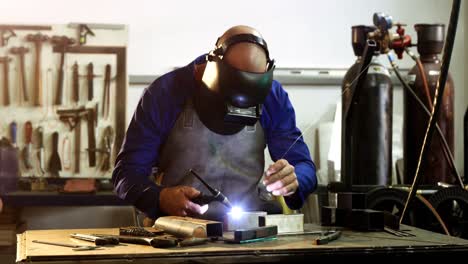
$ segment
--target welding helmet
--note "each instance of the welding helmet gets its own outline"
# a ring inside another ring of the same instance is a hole
[[[239,34],[230,37],[222,43],[216,43],[216,48],[207,55],[207,63],[214,64],[212,78],[208,81],[204,81],[204,85],[211,91],[220,95],[224,103],[224,122],[232,123],[242,125],[254,125],[260,117],[262,109],[262,105],[271,89],[273,77],[274,61],[269,58],[269,52],[265,40],[258,36],[251,34]],[[241,42],[253,43],[261,47],[265,52],[267,59],[266,71],[261,73],[244,71],[238,69],[232,66],[223,59],[230,47]]]

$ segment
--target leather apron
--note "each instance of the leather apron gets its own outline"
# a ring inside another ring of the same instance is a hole
[[[160,157],[159,172],[162,176],[161,185],[166,186],[188,185],[193,187],[207,195],[211,195],[204,185],[192,175],[187,173],[191,169],[195,170],[206,182],[226,195],[233,205],[241,206],[244,210],[253,211],[263,210],[272,213],[281,213],[281,206],[275,201],[266,202],[261,200],[258,195],[257,187],[264,171],[264,150],[266,146],[264,132],[259,122],[252,126],[247,126],[237,133],[230,135],[223,135],[212,132],[200,120],[191,100],[188,100],[170,133],[166,142],[161,149]],[[208,210],[201,218],[221,221],[228,209],[219,202],[211,202]]]

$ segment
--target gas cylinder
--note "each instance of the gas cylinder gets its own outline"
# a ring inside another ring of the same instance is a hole
[[[352,185],[387,185],[391,183],[392,145],[392,117],[393,99],[392,94],[393,86],[391,81],[389,71],[379,61],[379,56],[374,56],[369,68],[364,84],[356,89],[360,89],[359,96],[350,109],[353,113],[348,128],[343,118],[342,127],[347,144],[342,144],[342,153],[351,153],[344,159],[352,159],[349,163],[349,167],[344,167],[346,163],[342,162],[342,181],[349,182],[352,177]],[[355,64],[351,66],[345,75],[342,85],[343,96],[342,97],[343,117],[351,99],[351,94],[349,88],[351,83],[357,81],[359,66],[364,50],[368,32],[373,31],[375,27],[364,26],[361,25],[352,27],[352,44],[354,52],[357,57]]]
[[[416,64],[408,73],[408,83],[417,95],[425,104],[428,109],[432,109],[429,105],[429,101],[433,101],[436,87],[440,72],[441,65],[438,55],[442,51],[444,43],[444,24],[416,24],[414,27],[417,33],[417,48],[420,58],[427,80],[429,88],[430,100],[426,94],[421,75]],[[404,117],[403,130],[404,152],[404,183],[411,184],[413,180],[429,118],[409,92],[404,91]],[[449,164],[444,156],[442,144],[438,134],[434,132],[434,137],[426,157],[425,167],[421,168],[421,177],[420,184],[430,185],[434,185],[438,182],[452,183],[456,180],[451,174],[451,169]],[[449,73],[437,121],[448,144],[452,153],[454,148],[454,87],[451,75]]]
[[[467,172],[468,166],[468,107],[465,112],[464,119],[464,173],[465,177],[464,181],[466,184],[468,176]]]

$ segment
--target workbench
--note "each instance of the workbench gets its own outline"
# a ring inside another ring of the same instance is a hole
[[[22,263],[152,263],[160,262],[165,263],[197,262],[232,263],[275,262],[308,260],[309,261],[324,260],[328,261],[345,257],[361,257],[365,255],[367,260],[374,258],[384,260],[408,256],[439,257],[447,256],[451,258],[468,255],[468,240],[451,237],[407,226],[402,227],[416,236],[412,237],[400,237],[384,232],[360,232],[344,229],[340,238],[325,245],[313,245],[312,241],[318,235],[301,235],[279,236],[274,240],[243,244],[228,244],[221,241],[208,242],[207,244],[189,247],[177,247],[165,249],[160,249],[143,245],[125,244],[88,251],[74,251],[70,248],[33,243],[32,240],[89,245],[93,243],[73,239],[68,236],[72,233],[85,233],[118,234],[118,228],[99,229],[40,230],[28,231],[18,235],[17,262]],[[325,226],[305,225],[306,230],[326,230]]]

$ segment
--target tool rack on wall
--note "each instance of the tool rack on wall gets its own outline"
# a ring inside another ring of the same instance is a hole
[[[128,85],[126,63],[127,27],[123,25],[89,24],[70,23],[57,25],[0,25],[0,137],[3,143],[0,147],[1,153],[15,153],[17,159],[2,160],[6,155],[0,155],[0,170],[2,177],[19,177],[20,181],[25,179],[44,180],[79,178],[110,178],[116,154],[123,140],[125,129],[126,90]],[[36,188],[47,189],[46,184]]]

